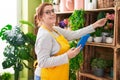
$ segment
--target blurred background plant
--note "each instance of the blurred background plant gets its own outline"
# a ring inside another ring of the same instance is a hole
[[[68,18],[65,19],[59,22],[59,26],[62,28],[67,28],[69,25]]]
[[[99,12],[97,17],[97,21],[98,20],[102,18],[107,18],[107,22],[106,23],[103,27],[99,28],[100,30],[101,28],[102,32],[106,32],[110,34],[110,36],[113,35],[114,29],[114,18],[115,14],[114,13],[110,13],[106,12],[102,11],[104,12]]]
[[[33,69],[29,67],[24,61],[24,60],[29,61],[34,61],[34,57],[32,57],[31,52],[33,52],[35,42],[36,38],[36,37],[33,33],[29,33],[25,34],[22,30],[21,28],[24,27],[23,24],[27,24],[29,26],[33,27],[35,26],[31,23],[27,21],[21,20],[20,23],[21,24],[14,27],[13,26],[9,24],[2,28],[0,32],[0,35],[1,39],[6,41],[7,45],[5,48],[3,53],[5,57],[5,59],[2,63],[3,69],[10,68],[11,66],[14,70],[14,80],[18,80],[19,76],[19,72],[23,70],[24,66],[25,67],[32,70]]]
[[[4,72],[3,74],[2,72],[1,79],[0,80],[11,80],[12,74],[8,72]]]

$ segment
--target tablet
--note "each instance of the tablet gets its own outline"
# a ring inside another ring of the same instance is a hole
[[[87,41],[90,36],[90,34],[85,34],[87,35],[82,36],[78,42],[77,45],[77,47],[81,45],[81,49],[83,49]]]

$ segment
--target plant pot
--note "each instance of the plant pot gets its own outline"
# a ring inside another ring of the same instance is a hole
[[[106,32],[102,32],[102,42],[106,43],[104,42],[106,42],[106,37],[110,35],[110,34]]]
[[[111,67],[110,73],[110,77],[114,78],[113,77],[113,68]]]
[[[74,10],[79,10],[84,8],[84,0],[74,0]]]
[[[113,38],[109,37],[106,38],[106,43],[112,43],[113,42]]]
[[[93,68],[93,74],[99,77],[103,77],[104,75],[104,69],[97,68]]]
[[[94,37],[94,42],[100,43],[101,41],[102,43],[102,37]]]
[[[91,36],[90,36],[87,41],[90,42],[92,42],[93,41],[93,37]]]
[[[95,9],[94,8],[93,3],[91,2],[87,4],[89,5],[87,6],[89,6],[87,10]]]
[[[68,10],[69,11],[73,11],[74,9],[74,0],[66,0],[66,7]]]
[[[61,12],[69,11],[68,10],[66,6],[66,0],[60,0],[60,7],[59,5],[60,9],[60,13]]]

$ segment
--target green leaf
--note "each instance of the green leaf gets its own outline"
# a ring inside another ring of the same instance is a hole
[[[2,63],[3,69],[9,68],[14,65],[15,65],[16,61],[16,60],[15,56],[11,56],[13,57],[9,57],[4,61]]]
[[[29,22],[24,20],[23,20],[18,21],[22,24],[25,24],[33,28],[34,28],[34,24],[33,24]]]

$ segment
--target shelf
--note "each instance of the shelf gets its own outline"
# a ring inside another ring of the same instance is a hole
[[[113,79],[109,77],[104,77],[106,78],[102,77],[98,77],[92,74],[88,73],[83,73],[79,72],[79,76],[83,76],[86,77],[97,80],[113,80]]]
[[[54,12],[58,15],[67,14],[70,14],[74,12],[72,11],[67,11],[65,12]]]
[[[116,9],[113,7],[110,8],[102,8],[98,9],[86,10],[88,12],[93,12],[98,11],[96,12],[101,11],[112,11]]]
[[[112,11],[116,8],[112,7],[110,8],[106,8],[94,9],[90,10],[86,10],[84,11],[89,12],[102,11]],[[70,14],[74,12],[72,11],[67,11],[65,12],[54,12],[58,15],[67,14]]]
[[[101,43],[89,42],[87,42],[86,45],[96,46],[105,47],[111,48],[115,48],[114,44]]]

